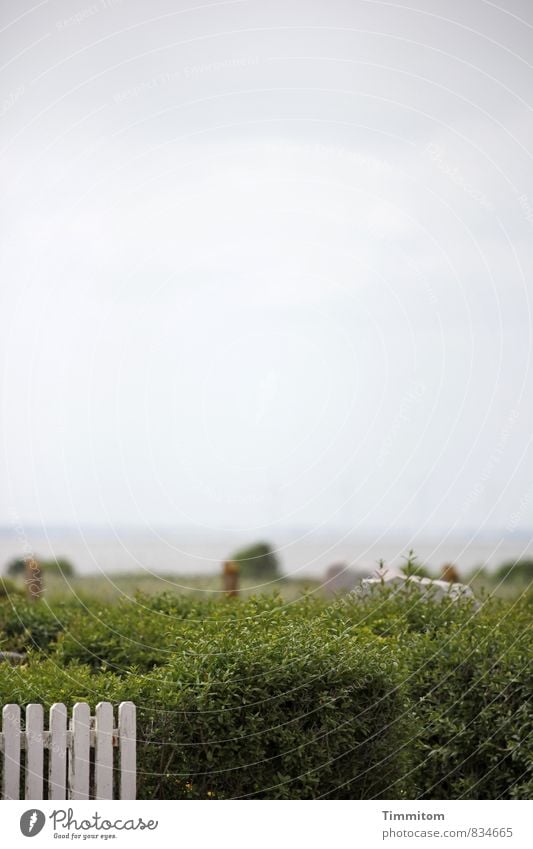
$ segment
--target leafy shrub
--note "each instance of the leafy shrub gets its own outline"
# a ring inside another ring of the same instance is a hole
[[[341,639],[321,623],[315,626],[288,623],[267,636],[264,629],[247,623],[229,635],[221,631],[197,642],[196,649],[160,668],[149,680],[143,679],[143,691],[152,702],[144,713],[146,756],[152,774],[150,792],[154,797],[172,798],[176,791],[190,798],[231,798],[240,797],[277,798],[369,798],[387,795],[389,786],[405,774],[405,753],[401,748],[402,730],[405,735],[405,705],[391,654],[376,642],[372,646],[354,636]]]
[[[396,595],[385,592],[361,599],[354,593],[333,603],[312,597],[288,604],[273,596],[239,600],[207,600],[170,594],[84,610],[79,604],[57,605],[0,602],[0,625],[15,649],[21,645],[30,654],[27,664],[14,668],[0,664],[0,696],[3,701],[88,701],[133,699],[138,706],[140,797],[145,798],[442,798],[530,798],[533,793],[533,727],[531,659],[533,594],[524,594],[516,603],[492,599],[483,604],[423,601],[418,592]]]
[[[145,670],[167,662],[180,645],[180,622],[167,614],[159,614],[152,610],[148,615],[136,605],[121,601],[117,605],[93,606],[89,612],[80,612],[69,621],[68,625],[58,636],[55,653],[62,664],[74,660],[88,665],[97,670],[110,669],[118,673],[126,671],[132,666]]]
[[[72,603],[60,603],[51,608],[44,600],[31,602],[24,598],[10,596],[0,600],[0,634],[4,642],[2,650],[23,651],[33,648],[44,650],[50,645],[68,624],[70,620],[76,615],[78,607]]]
[[[432,576],[431,572],[424,565],[419,562],[417,557],[412,550],[411,550],[406,558],[406,561],[402,569],[405,575],[410,576],[414,575],[420,577],[424,577],[431,578]]]
[[[20,597],[24,595],[23,589],[18,586],[16,582],[8,578],[0,577],[0,599],[8,598],[11,596]]]
[[[26,567],[26,563],[25,559],[21,558],[16,558],[11,561],[6,568],[6,574],[12,577],[20,577],[25,575]]]
[[[53,658],[16,669],[8,668],[0,679],[0,696],[5,700],[54,702],[61,699],[69,705],[82,697],[94,705],[101,697],[115,701],[132,698],[138,706],[138,756],[141,798],[231,798],[238,797],[275,798],[369,798],[388,795],[388,788],[406,772],[406,756],[401,741],[409,736],[405,729],[406,706],[393,657],[377,639],[372,646],[366,640],[344,635],[317,619],[315,627],[289,621],[269,633],[264,620],[236,620],[234,628],[217,631],[209,626],[187,640],[182,652],[151,675],[138,673],[134,668],[122,679],[112,673],[91,674],[89,667],[73,662],[63,669]]]
[[[72,660],[89,665],[95,670],[110,669],[123,675],[132,666],[144,671],[169,663],[176,655],[181,656],[188,646],[193,651],[196,640],[209,635],[215,638],[220,631],[228,630],[232,633],[239,623],[258,621],[266,633],[273,631],[284,621],[296,622],[318,615],[324,608],[323,602],[310,600],[306,603],[287,606],[275,595],[238,602],[231,600],[216,600],[200,601],[189,596],[168,595],[159,597],[148,597],[137,594],[135,605],[125,599],[117,604],[93,606],[89,611],[80,611],[69,619],[68,626],[60,631],[54,651],[63,664]]]
[[[463,622],[455,621],[439,634],[428,634],[412,643],[411,674],[409,687],[416,710],[419,731],[414,741],[415,779],[421,797],[434,799],[451,798],[485,799],[508,798],[530,798],[533,793],[533,680],[530,674],[532,650],[531,605],[524,603],[514,610],[501,604],[493,603],[471,617],[465,609]]]
[[[504,563],[494,572],[494,576],[497,580],[512,581],[527,583],[533,582],[533,559],[521,559],[523,560],[509,561]]]
[[[379,597],[346,604],[336,613],[358,628],[363,627],[387,639],[389,646],[396,645],[398,660],[403,670],[403,680],[409,694],[417,729],[411,741],[412,777],[417,789],[417,797],[437,799],[458,798],[530,798],[533,791],[533,755],[530,742],[533,738],[533,681],[529,673],[533,651],[533,632],[531,625],[533,594],[525,594],[514,604],[493,598],[478,608],[468,600],[462,603],[422,601],[418,593],[406,592],[400,596],[384,592]]]
[[[280,577],[280,571],[278,559],[272,548],[267,543],[259,543],[242,549],[234,554],[231,559],[239,564],[240,572],[243,577],[248,577],[260,580],[272,580]]]

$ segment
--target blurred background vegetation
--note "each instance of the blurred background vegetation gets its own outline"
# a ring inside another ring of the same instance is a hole
[[[145,572],[78,575],[74,564],[62,557],[52,560],[37,560],[43,581],[43,593],[49,601],[67,599],[71,597],[104,601],[134,596],[136,592],[151,594],[170,592],[198,597],[216,597],[223,594],[222,567],[218,575],[177,575],[173,573],[151,573]],[[284,600],[291,601],[307,594],[333,594],[323,579],[301,576],[295,577],[283,575],[279,557],[267,542],[259,542],[232,553],[230,560],[238,564],[240,593],[245,598],[253,595],[278,593]],[[504,562],[496,569],[488,570],[482,564],[469,572],[457,573],[461,582],[470,585],[477,598],[491,596],[511,598],[520,596],[533,582],[533,559],[519,559]],[[0,596],[25,595],[25,560],[19,557],[8,564],[0,581]],[[403,573],[421,577],[440,578],[440,573],[419,562],[411,551],[405,558]],[[359,573],[347,564],[343,564],[347,573],[353,573],[355,582],[369,573]]]

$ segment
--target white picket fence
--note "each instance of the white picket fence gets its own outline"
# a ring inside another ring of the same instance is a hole
[[[28,800],[43,800],[46,786],[48,799],[61,800],[112,799],[114,782],[113,751],[118,751],[118,799],[136,799],[136,708],[132,702],[122,702],[118,709],[118,725],[114,726],[113,706],[107,702],[100,702],[96,707],[95,716],[91,718],[89,704],[76,702],[69,722],[65,705],[59,702],[50,707],[48,729],[44,729],[44,708],[39,703],[26,706],[24,730],[21,730],[21,707],[16,704],[5,704],[2,713],[2,731],[0,735],[0,750],[3,754],[2,799],[20,799],[21,767],[24,767],[24,798]],[[45,749],[48,753],[47,783],[44,782]]]

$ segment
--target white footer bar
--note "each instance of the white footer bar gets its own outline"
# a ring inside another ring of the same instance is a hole
[[[36,837],[34,847],[80,844],[89,845],[181,847],[188,849],[321,849],[371,849],[375,847],[458,847],[503,847],[522,849],[533,845],[531,822],[533,815],[533,801],[447,801],[443,802],[355,801],[146,801],[30,802],[8,801],[0,802],[3,846],[28,846],[28,837]]]

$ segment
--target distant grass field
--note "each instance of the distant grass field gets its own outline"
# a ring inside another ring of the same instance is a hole
[[[167,573],[150,574],[137,573],[96,574],[66,578],[59,576],[45,576],[44,594],[48,601],[53,602],[78,598],[87,601],[111,602],[126,598],[134,598],[137,593],[152,595],[169,592],[201,599],[216,599],[224,594],[221,575],[198,576]],[[242,579],[240,583],[240,596],[245,599],[253,595],[264,595],[279,594],[284,601],[293,601],[307,595],[331,596],[321,580],[304,577],[300,578],[282,577],[275,580],[262,583],[251,579]],[[502,581],[481,570],[464,579],[471,586],[476,597],[482,600],[490,596],[511,600],[519,597],[527,588],[527,583],[519,579]],[[7,583],[19,592],[25,591],[23,579],[9,579]]]
[[[47,600],[52,602],[77,598],[106,602],[117,601],[122,598],[132,598],[138,593],[152,595],[168,592],[199,598],[213,599],[224,595],[221,576],[199,576],[166,574],[156,575],[149,575],[142,573],[121,574],[76,576],[68,579],[56,576],[46,578],[44,586],[44,594]],[[307,594],[320,592],[320,582],[312,579],[298,579],[283,578],[262,584],[257,581],[245,579],[241,581],[240,595],[245,599],[252,595],[277,593],[286,601],[292,601]],[[24,589],[23,580],[18,580],[13,583],[20,592]]]

